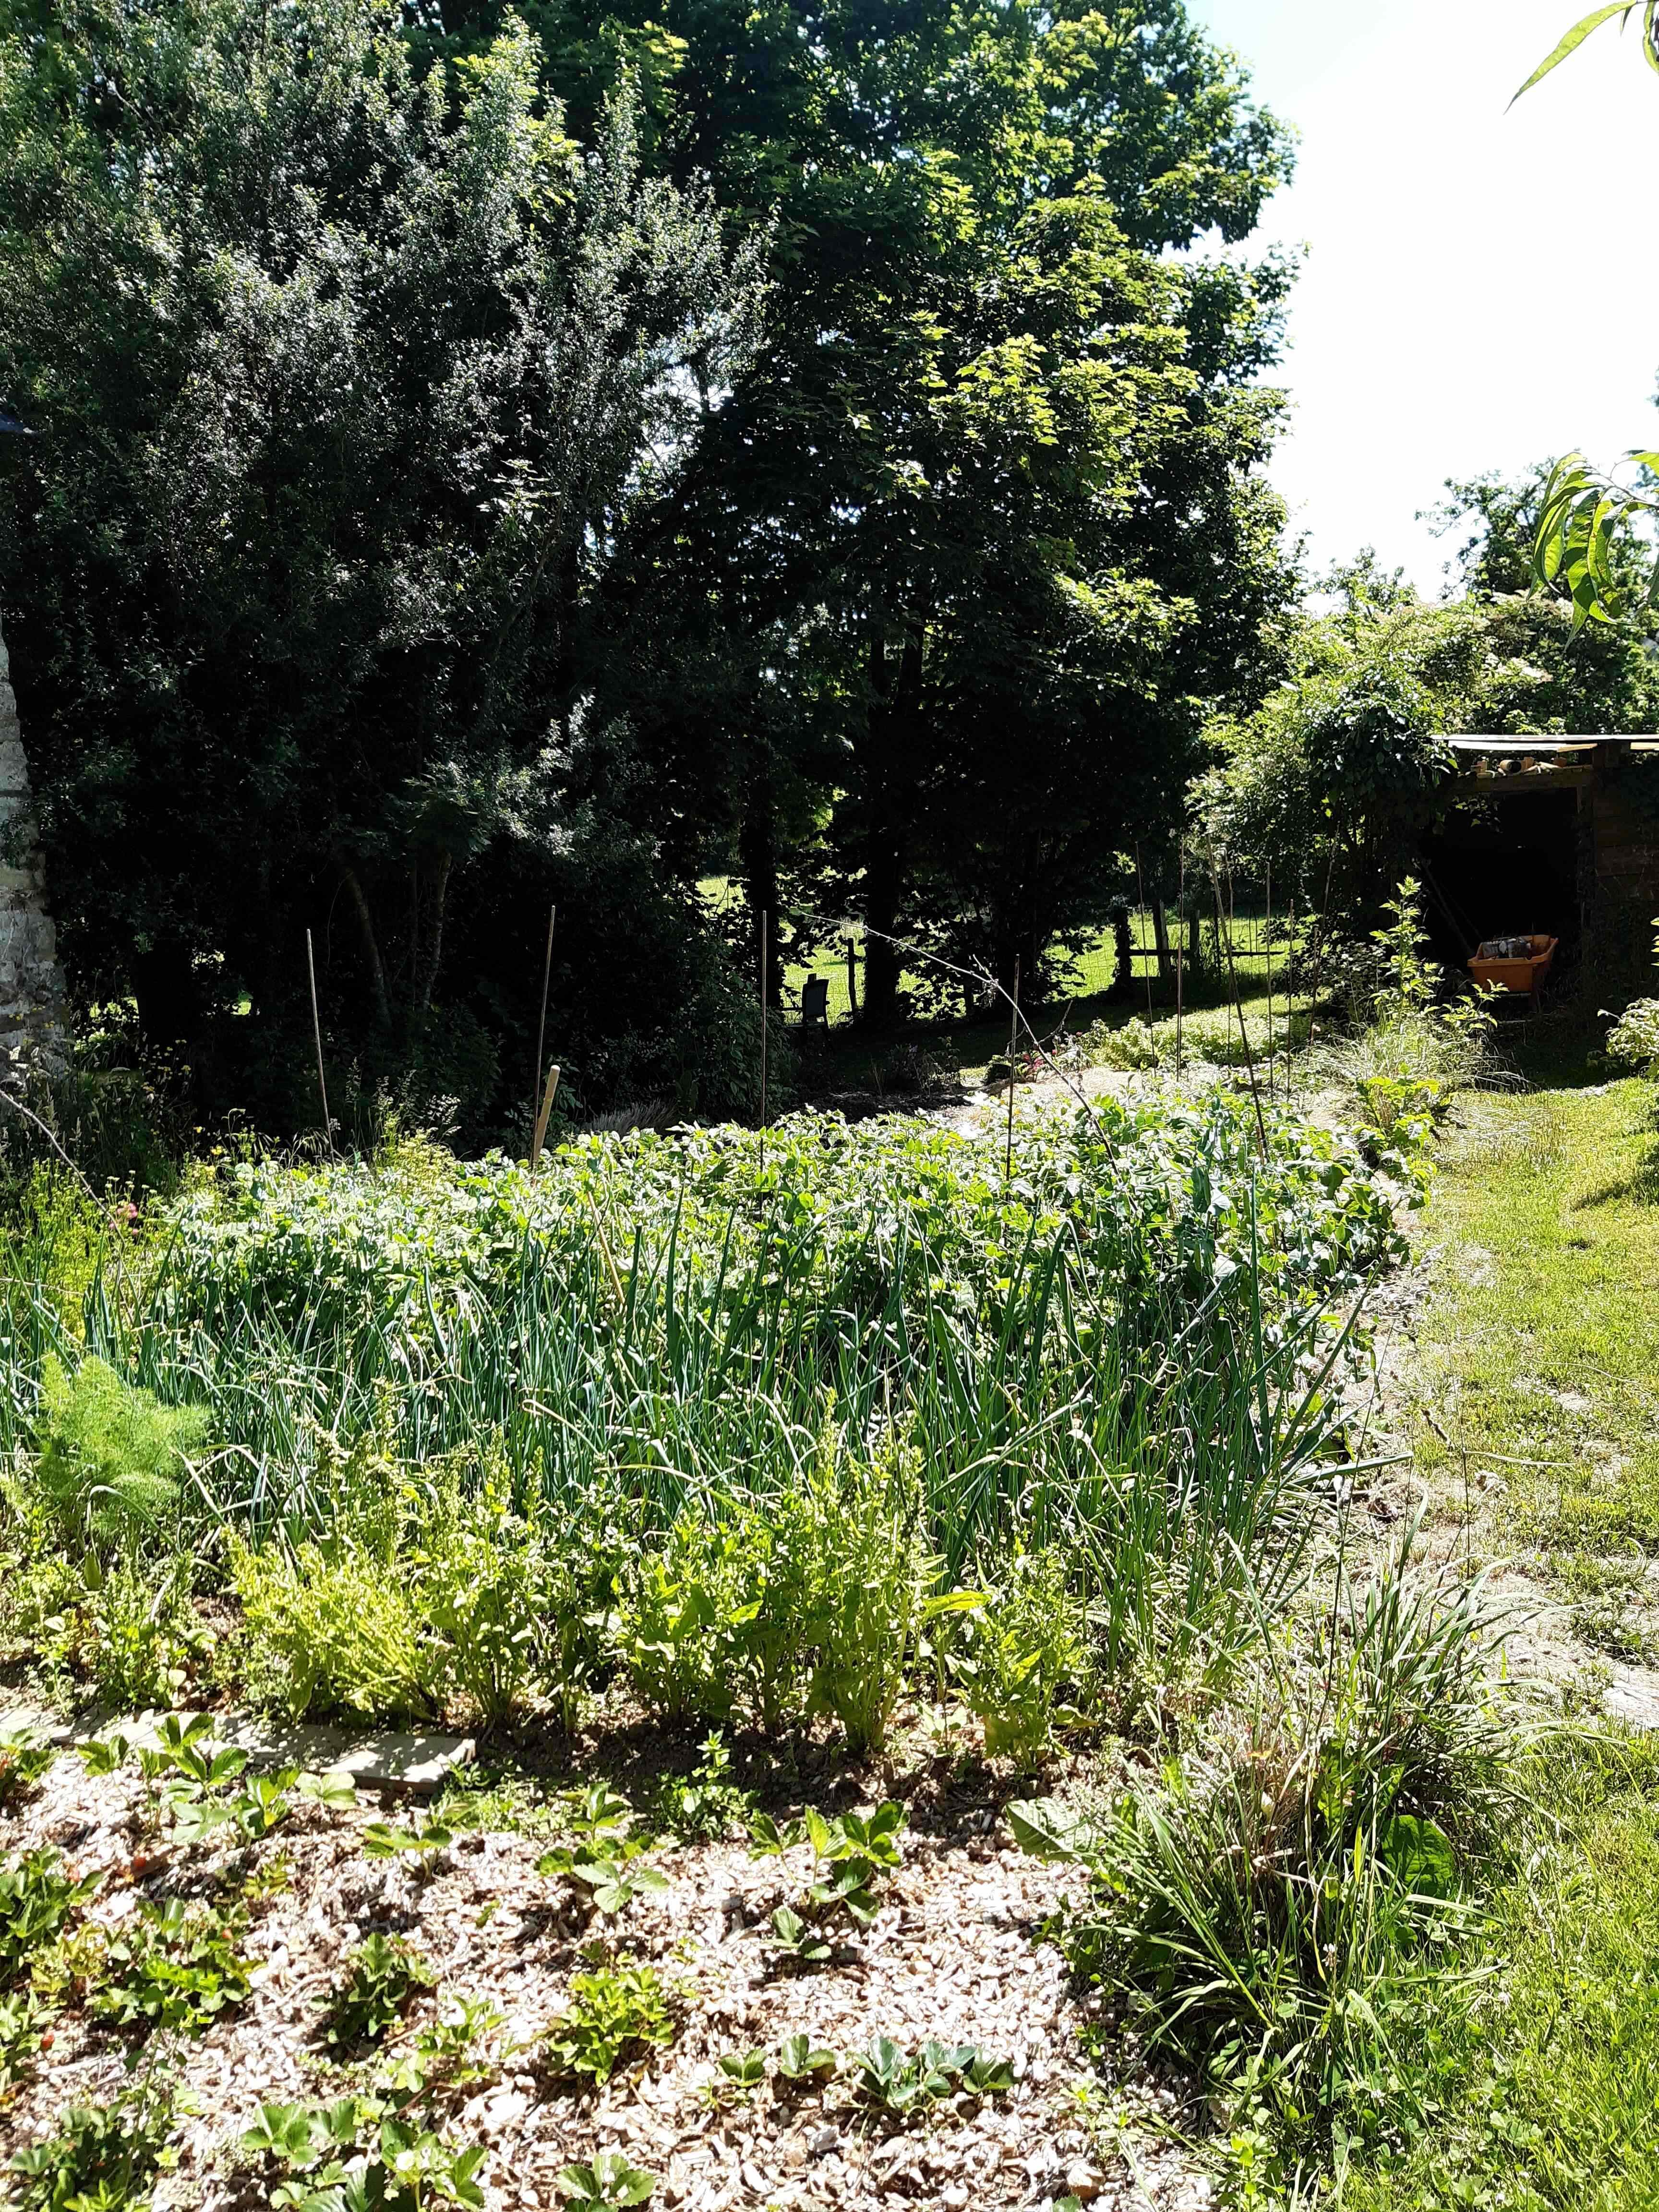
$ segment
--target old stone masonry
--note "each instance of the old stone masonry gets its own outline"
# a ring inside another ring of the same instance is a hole
[[[28,776],[4,638],[0,629],[0,1081],[13,1074],[20,1062],[32,1073],[57,1073],[65,1062],[67,1035],[64,981],[57,955],[54,927],[46,912],[44,872],[31,817]]]

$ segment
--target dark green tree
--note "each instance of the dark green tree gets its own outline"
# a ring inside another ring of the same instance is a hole
[[[581,146],[542,90],[533,41],[518,21],[449,76],[417,76],[388,8],[356,0],[255,11],[230,0],[174,0],[148,9],[0,0],[0,385],[41,435],[14,441],[0,511],[0,567],[64,948],[83,1000],[136,1000],[150,1037],[189,1042],[204,1067],[228,1054],[226,1087],[245,1087],[259,1053],[287,1067],[313,927],[339,1034],[371,1076],[425,1066],[425,1086],[490,1104],[501,1041],[522,1038],[540,964],[480,925],[506,872],[534,908],[606,866],[623,872],[647,940],[679,951],[622,1001],[563,1010],[584,1036],[662,1027],[661,1008],[712,988],[718,953],[629,823],[627,736],[582,702],[585,615],[630,507],[660,495],[754,342],[763,288],[754,253],[729,251],[708,195],[641,172],[632,91],[619,82]],[[579,952],[583,915],[571,900],[565,942]]]

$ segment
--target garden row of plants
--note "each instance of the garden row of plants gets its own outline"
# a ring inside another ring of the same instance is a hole
[[[855,1751],[879,1744],[906,1685],[948,1678],[1010,1751],[1036,1756],[1069,1691],[1213,1653],[1297,1577],[1341,1445],[1338,1374],[1352,1346],[1342,1316],[1398,1245],[1392,1187],[1343,1141],[1218,1092],[1022,1127],[1012,1152],[943,1132],[802,1116],[780,1129],[592,1139],[560,1152],[541,1173],[409,1147],[384,1167],[240,1165],[204,1176],[171,1210],[116,1239],[59,1185],[42,1189],[12,1243],[0,1326],[0,1428],[12,1449],[4,1626],[12,1644],[118,1704],[156,1703],[214,1680],[299,1714],[509,1723],[544,1709],[568,1729],[595,1690],[618,1680],[663,1720],[737,1721],[775,1733],[829,1717]],[[202,1600],[235,1599],[210,1625]]]

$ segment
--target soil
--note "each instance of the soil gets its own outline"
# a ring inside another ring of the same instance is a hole
[[[66,1750],[27,1801],[0,1819],[0,1846],[9,1855],[45,1844],[62,1851],[71,1872],[102,1877],[88,1916],[113,1929],[145,1899],[247,1896],[251,1996],[170,2054],[185,2095],[176,2166],[160,2179],[155,2205],[222,2212],[264,2205],[277,2175],[238,2148],[262,2102],[326,2104],[366,2082],[373,2061],[339,2065],[321,2044],[321,2011],[350,1951],[370,1932],[402,1935],[427,1958],[439,1983],[408,2012],[405,2036],[460,1998],[487,1998],[504,2017],[490,2044],[489,2077],[439,2094],[434,2122],[456,2142],[487,2143],[486,2204],[495,2208],[556,2206],[559,2169],[611,2148],[659,2178],[653,2204],[702,2212],[729,2207],[859,2208],[899,2203],[976,2209],[1042,2204],[1071,2190],[1083,2203],[1198,2212],[1211,2188],[1158,2130],[1126,2134],[1114,2112],[1179,2121],[1176,2100],[1117,2039],[1104,2043],[1043,1929],[1076,1878],[1010,1848],[995,1802],[957,1787],[959,1754],[879,1778],[910,1804],[902,1861],[876,1920],[815,1972],[782,1970],[769,1942],[770,1913],[806,1876],[806,1854],[755,1858],[744,1841],[659,1845],[647,1855],[670,1888],[635,1900],[609,1930],[568,1880],[536,1872],[548,1836],[507,1829],[465,1831],[421,1861],[365,1857],[362,1830],[381,1809],[370,1799],[343,1813],[301,1803],[280,1832],[249,1850],[209,1841],[168,1850],[132,1768],[95,1778]],[[543,2037],[596,1941],[654,1965],[678,1995],[675,2043],[598,2090],[556,2076]],[[107,2103],[153,2057],[72,2005],[58,2018],[51,2047],[0,2113],[6,2152],[51,2134],[67,2105]],[[848,2060],[880,2034],[911,2052],[929,2039],[1012,2062],[1012,2092],[976,2102],[960,2098],[900,2125],[860,2103]],[[802,2032],[844,2057],[836,2081],[801,2093],[775,2077],[754,2094],[722,2093],[717,2059]],[[843,1811],[853,1802],[845,1782],[811,1796]]]

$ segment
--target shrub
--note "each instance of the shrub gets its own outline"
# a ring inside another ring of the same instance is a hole
[[[293,1717],[335,1714],[398,1722],[433,1717],[439,1708],[443,1668],[423,1632],[414,1593],[390,1561],[348,1535],[288,1551],[276,1545],[258,1552],[240,1544],[233,1551],[233,1581],[254,1647],[277,1661],[280,1692]]]
[[[658,1550],[639,1556],[624,1574],[618,1628],[619,1648],[635,1689],[665,1719],[729,1720],[742,1695],[752,1652],[763,1640],[750,1632],[765,1606],[771,1534],[757,1513],[739,1509],[732,1520],[712,1521],[691,1513],[678,1517]],[[783,1709],[775,1692],[767,1700],[775,1723]]]
[[[1120,1025],[1097,1020],[1078,1041],[1076,1054],[1082,1065],[1128,1072],[1142,1072],[1156,1069],[1165,1061],[1164,1040],[1138,1015]]]
[[[1659,1071],[1659,1000],[1646,999],[1632,1001],[1609,1031],[1604,1046],[1607,1057],[1613,1065],[1647,1075]]]
[[[604,1616],[598,1601],[608,1567],[601,1528],[590,1513],[556,1533],[550,1510],[514,1511],[498,1458],[471,1450],[434,1463],[414,1480],[380,1461],[378,1483],[351,1505],[325,1541],[234,1551],[234,1571],[252,1647],[250,1672],[295,1714],[337,1712],[391,1721],[432,1717],[459,1699],[474,1723],[494,1729],[547,1687],[568,1729],[575,1723],[582,1693],[599,1658]]]
[[[854,1753],[882,1747],[931,1609],[928,1596],[940,1570],[923,1543],[915,1457],[890,1449],[873,1465],[826,1470],[806,1490],[791,1522],[791,1538],[811,1568],[807,1613],[816,1657],[811,1691],[812,1709],[835,1715]]]

